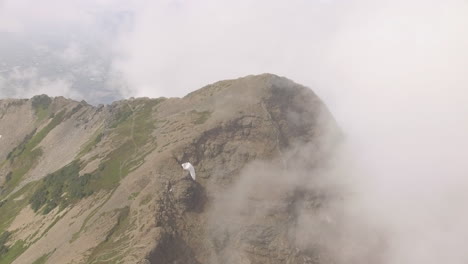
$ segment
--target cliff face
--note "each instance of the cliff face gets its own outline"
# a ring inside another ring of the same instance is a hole
[[[98,107],[61,98],[38,96],[28,100],[0,100],[0,175],[1,191],[0,214],[0,263],[282,263],[323,263],[315,245],[304,240],[300,234],[301,222],[305,212],[316,212],[325,199],[326,190],[317,187],[317,181],[331,154],[338,133],[333,119],[317,96],[309,89],[277,76],[266,74],[215,83],[189,94],[183,98],[129,99]],[[197,182],[193,181],[180,166],[180,162],[191,162],[197,171]]]

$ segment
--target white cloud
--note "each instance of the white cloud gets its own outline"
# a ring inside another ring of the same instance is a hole
[[[222,79],[264,72],[271,72],[287,76],[299,82],[310,86],[325,99],[348,136],[351,150],[363,171],[350,173],[354,179],[356,196],[346,204],[351,208],[360,208],[359,221],[368,221],[387,230],[388,252],[387,263],[464,263],[468,258],[462,242],[468,234],[468,214],[459,211],[468,203],[466,192],[468,169],[468,105],[465,100],[468,96],[468,66],[467,1],[446,1],[335,1],[325,4],[320,1],[215,1],[205,0],[194,2],[152,2],[137,11],[133,27],[121,35],[117,47],[120,56],[114,65],[127,81],[132,93],[141,96],[180,96],[207,83]]]
[[[181,96],[210,82],[257,73],[270,72],[286,76],[311,87],[324,98],[348,136],[351,150],[365,172],[353,174],[357,196],[349,204],[368,211],[359,217],[378,222],[390,230],[392,253],[387,263],[465,263],[467,258],[463,242],[468,233],[468,215],[461,210],[467,205],[468,145],[468,103],[468,74],[468,33],[468,2],[461,0],[436,1],[372,0],[327,1],[301,0],[284,1],[272,0],[127,1],[44,1],[8,0],[0,3],[0,30],[18,31],[47,26],[52,32],[55,24],[67,25],[72,24],[91,29],[98,25],[101,31],[116,39],[109,48],[113,55],[113,70],[110,81],[127,96]],[[0,96],[28,96],[34,93],[70,93],[67,79],[45,80],[33,72],[21,71],[0,80]],[[109,12],[119,18],[108,22],[115,26],[109,33],[98,17]],[[4,88],[11,78],[31,80],[29,85]]]
[[[31,30],[45,30],[41,33],[50,33],[56,31],[56,29],[76,30],[76,27],[95,31],[95,27],[100,20],[110,14],[114,14],[125,11],[131,11],[138,1],[110,0],[44,0],[40,1],[26,0],[2,0],[0,3],[0,31],[17,32],[27,32]]]
[[[67,77],[50,79],[40,76],[36,68],[30,68],[22,69],[17,67],[13,69],[6,74],[0,76],[0,98],[29,98],[39,94],[46,94],[50,96],[62,96],[79,100],[84,98],[78,91],[71,89],[71,81]]]
[[[57,54],[59,58],[60,58],[68,63],[76,63],[81,61],[84,57],[83,51],[79,44],[75,42],[72,42],[68,44],[68,45],[63,51]]]
[[[292,78],[304,76],[296,73],[307,73],[307,80],[313,80],[319,67],[317,60],[324,45],[334,27],[334,22],[330,15],[334,17],[342,11],[316,1],[255,1],[243,0],[234,2],[205,0],[194,2],[184,2],[170,1],[148,2],[140,8],[136,9],[135,21],[130,29],[122,34],[116,50],[121,55],[115,62],[116,69],[122,72],[137,95],[164,96],[180,96],[203,85],[220,79],[231,78],[254,73],[271,72],[287,75]],[[303,82],[305,78],[295,78]]]

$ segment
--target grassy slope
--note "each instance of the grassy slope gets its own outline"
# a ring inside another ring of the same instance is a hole
[[[11,165],[12,171],[11,178],[6,184],[2,193],[3,198],[4,197],[16,188],[22,179],[25,174],[36,165],[37,161],[43,154],[42,148],[37,147],[42,140],[46,137],[49,132],[62,122],[65,114],[65,109],[59,113],[60,114],[55,115],[53,119],[42,129],[38,132],[27,136],[19,145],[8,154],[8,159]]]
[[[16,147],[9,153],[5,162],[9,162],[12,170],[9,174],[8,180],[2,189],[0,207],[0,234],[5,234],[6,230],[21,210],[27,206],[30,202],[31,197],[34,191],[37,187],[37,182],[28,184],[15,193],[10,194],[18,185],[26,173],[36,165],[37,161],[43,153],[42,149],[37,147],[40,143],[47,135],[51,131],[63,121],[66,111],[63,110],[52,118],[43,129],[38,132],[35,130],[29,135]],[[8,264],[12,262],[27,249],[29,245],[26,245],[25,241],[16,240],[0,254],[0,264]],[[50,97],[44,96],[32,98],[32,105],[37,117],[38,124],[49,116],[49,108],[51,101]]]
[[[114,122],[108,128],[108,132],[105,137],[102,129],[95,133],[82,148],[75,161],[54,172],[37,182],[30,183],[4,201],[0,208],[0,234],[4,232],[22,209],[31,204],[34,210],[47,214],[54,208],[58,206],[62,209],[71,206],[82,198],[100,190],[107,190],[112,192],[118,186],[121,179],[142,164],[144,157],[156,146],[151,135],[154,129],[152,113],[162,99],[154,100],[139,100],[131,101],[120,109]],[[39,157],[43,154],[41,149],[37,147],[46,136],[51,131],[65,119],[73,115],[63,110],[52,117],[49,112],[47,103],[37,106],[36,113],[39,119],[44,120],[48,116],[52,118],[44,128],[28,137],[10,153],[8,159],[12,168],[11,178],[5,186],[2,198],[6,197],[21,181],[23,177],[36,163]],[[128,227],[128,217],[129,208],[124,208],[118,211],[118,223],[111,231],[107,239],[94,250],[90,257],[93,262],[100,263],[113,263],[99,260],[103,257],[111,256],[114,249],[121,242],[120,237]],[[102,140],[112,140],[116,146],[102,161],[98,170],[83,177],[78,175],[84,164],[78,159],[94,148]],[[0,264],[10,263],[26,250],[30,246],[24,241],[19,240],[11,242],[7,252],[0,254]],[[44,255],[34,263],[44,263],[49,255]],[[49,228],[50,228],[58,221],[54,221]]]

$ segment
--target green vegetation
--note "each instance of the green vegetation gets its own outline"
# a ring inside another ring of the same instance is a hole
[[[6,246],[6,244],[12,237],[10,232],[6,230],[6,229],[17,216],[22,209],[28,205],[28,195],[30,195],[31,191],[34,187],[34,183],[30,183],[14,194],[6,200],[1,201],[3,204],[0,210],[0,264],[9,264],[13,262],[16,258],[24,252],[27,248],[24,241],[20,240],[14,241],[13,240],[14,244],[10,246]]]
[[[144,132],[139,132],[140,140],[135,139],[135,141],[128,139],[117,148],[109,153],[106,158],[95,172],[79,176],[80,166],[77,160],[40,180],[40,184],[30,199],[31,207],[35,212],[42,208],[42,213],[46,214],[58,206],[62,209],[65,208],[76,201],[102,189],[107,190],[111,190],[118,186],[120,180],[128,174],[133,169],[140,164],[147,152],[136,155],[138,143],[145,144],[152,130]],[[137,118],[135,118],[135,130],[147,125],[148,120],[143,118],[137,122]],[[98,142],[102,136],[100,132],[92,142]],[[140,126],[139,122],[143,123]]]
[[[109,199],[122,178],[142,164],[144,157],[156,147],[154,143],[149,146],[146,144],[154,139],[151,136],[155,127],[155,123],[151,115],[156,107],[163,99],[150,100],[144,99],[130,102],[121,109],[114,121],[109,127],[112,130],[108,132],[111,140],[119,143],[119,147],[108,153],[99,166],[99,167],[92,175],[88,182],[89,189],[95,192],[102,190],[112,190],[106,199]],[[85,144],[79,155],[79,157],[90,151],[100,141],[103,134],[100,129],[93,137],[93,139]],[[88,215],[79,231],[72,236],[71,242],[75,241],[86,227],[87,222],[98,211],[99,207]],[[135,199],[137,194],[132,194],[128,199]]]
[[[89,187],[89,182],[92,176],[91,174],[86,174],[82,176],[79,176],[80,167],[79,162],[75,161],[70,164],[55,172],[46,176],[41,182],[39,186],[33,194],[29,201],[32,209],[36,212],[41,208],[43,208],[42,213],[47,214],[57,206],[61,209],[65,208],[72,203],[93,193],[93,190]]]
[[[12,234],[8,231],[4,231],[0,236],[0,256],[4,255],[8,251],[8,247],[5,245],[11,235]]]
[[[43,152],[41,148],[37,148],[33,150],[28,149],[22,152],[18,158],[12,161],[12,165],[13,169],[9,175],[9,179],[5,184],[5,188],[2,193],[3,196],[11,192],[20,182],[22,178],[32,167],[36,165],[38,159],[42,156]]]
[[[122,106],[115,115],[114,120],[109,126],[111,138],[114,142],[119,142],[119,146],[108,154],[99,165],[99,169],[95,171],[90,179],[90,185],[92,185],[94,190],[99,190],[101,189],[110,190],[116,187],[122,178],[142,164],[144,158],[150,151],[156,147],[156,144],[152,145],[150,149],[146,149],[140,150],[152,139],[151,135],[154,130],[155,125],[151,115],[155,106],[165,99],[160,99],[150,100],[144,99],[142,100],[136,100]],[[102,139],[104,135],[101,128],[93,136],[91,140],[86,143],[78,155],[80,157],[92,150]]]
[[[11,180],[13,173],[11,170],[10,172],[8,172],[5,179],[6,181],[7,182]]]
[[[32,132],[25,136],[25,138],[21,141],[19,145],[14,148],[13,149],[13,150],[8,153],[7,158],[8,160],[12,161],[22,153],[25,151],[26,147],[26,145],[29,141],[34,135],[36,133],[36,129],[35,128]]]
[[[40,95],[39,95],[32,97],[31,101],[33,109],[43,108],[47,108],[51,104],[52,100],[50,97],[44,94]]]
[[[160,103],[163,99],[156,99],[152,100],[145,100],[142,102],[138,101],[130,102],[121,109],[117,115],[117,121],[112,124],[110,128],[115,128],[115,132],[118,136],[118,139],[125,137],[133,136],[138,145],[144,142],[147,138],[148,134],[150,134],[154,128],[154,123],[151,117],[152,112],[154,107]],[[133,106],[130,104],[133,103]]]
[[[156,147],[156,144],[152,144],[151,149],[144,149],[144,146],[152,139],[151,135],[154,129],[154,122],[151,115],[155,106],[160,103],[163,99],[157,99],[153,100],[145,100],[142,102],[139,100],[135,101],[133,106],[129,105],[124,107],[119,113],[117,120],[119,120],[110,127],[114,127],[112,141],[122,142],[117,148],[110,152],[107,156],[101,163],[98,170],[94,172],[90,183],[97,189],[104,189],[109,190],[115,188],[123,177],[142,164],[143,159],[150,151]],[[92,143],[85,146],[84,150],[92,148]],[[99,142],[101,136],[97,135],[95,142]]]
[[[65,110],[62,110],[62,111],[55,115],[52,120],[48,123],[46,127],[45,127],[40,131],[28,142],[27,147],[29,147],[29,149],[33,149],[36,146],[46,137],[48,133],[63,121],[65,113]]]
[[[139,192],[133,192],[128,198],[128,200],[134,200],[139,194]]]
[[[80,230],[72,235],[72,240],[71,238],[70,243],[72,243],[77,239],[78,239],[81,232],[86,229],[87,224],[90,219],[107,203],[112,196],[116,189],[115,189],[110,192],[107,195],[106,199],[104,199],[102,203],[98,206],[89,214],[88,215],[83,222],[82,227],[81,225]]]
[[[65,110],[63,110],[52,119],[43,129],[38,132],[34,131],[25,137],[22,142],[9,153],[7,157],[10,161],[13,169],[11,174],[10,179],[5,186],[5,190],[3,194],[7,194],[13,190],[19,183],[24,175],[32,168],[36,165],[38,159],[43,153],[42,149],[37,147],[42,140],[46,137],[48,133],[58,125],[64,119]]]
[[[152,197],[150,194],[148,194],[144,196],[141,200],[139,204],[140,206],[145,205],[149,203],[151,201]]]
[[[197,112],[199,111],[193,110],[190,112],[193,116],[194,115],[192,123],[197,125],[205,123],[210,117],[211,116],[211,112],[209,111]]]
[[[120,124],[128,120],[128,119],[132,114],[133,113],[131,108],[129,106],[125,105],[123,108],[119,109],[119,110],[115,115],[114,120],[110,125],[109,127],[112,128],[116,128]]]
[[[143,163],[143,158],[156,147],[152,134],[157,124],[151,116],[156,106],[162,99],[157,100],[136,100],[123,107],[110,127],[109,136],[113,143],[117,143],[118,147],[109,152],[95,172],[79,176],[80,171],[83,165],[77,160],[54,172],[37,182],[28,184],[19,191],[0,201],[0,255],[0,264],[9,264],[22,253],[26,250],[25,242],[21,240],[17,241],[8,248],[5,244],[11,235],[5,231],[21,210],[29,204],[34,211],[46,214],[57,207],[61,210],[70,206],[79,200],[101,190],[109,190],[109,198],[123,177]],[[38,147],[40,143],[47,135],[51,131],[65,119],[79,111],[84,106],[78,105],[68,113],[64,110],[54,115],[40,114],[51,118],[48,124],[38,132],[34,131],[28,135],[24,139],[8,156],[7,162],[10,162],[11,171],[8,175],[2,197],[6,197],[19,184],[26,173],[35,166],[42,153],[42,149]],[[98,246],[91,254],[89,260],[93,263],[115,263],[121,255],[116,246],[126,241],[125,232],[131,224],[129,220],[129,213],[130,209],[126,207],[117,211],[118,215],[117,223],[111,230],[105,241]],[[103,138],[103,130],[99,129],[89,142],[85,144],[79,155],[80,156],[92,150]],[[33,105],[38,112],[47,110],[49,106],[46,99],[36,101]],[[38,264],[45,263],[50,254],[46,254],[37,259],[34,263]],[[57,217],[42,234],[43,235],[61,219]],[[73,235],[73,239],[77,238],[82,230],[86,228],[87,218],[79,232]],[[147,196],[140,203],[145,204],[149,202],[151,197]],[[136,199],[139,193],[133,193],[128,199]],[[41,236],[34,238],[36,234],[32,237],[37,241]],[[98,211],[94,211],[89,216],[93,215]]]
[[[94,134],[89,141],[85,143],[78,155],[78,157],[81,157],[85,154],[89,152],[95,147],[96,147],[99,142],[101,142],[102,138],[104,135],[102,131],[102,129],[98,129]]]
[[[138,111],[135,115],[134,124],[133,139],[138,146],[142,146],[147,143],[147,142],[155,127],[155,123],[152,117],[153,108],[164,99],[156,99],[145,103],[142,108],[138,110]]]
[[[126,162],[129,158],[128,157],[134,152],[134,148],[133,144],[129,141],[127,141],[108,155],[105,161],[101,163],[98,170],[93,173],[93,177],[91,180],[91,184],[94,188],[99,189],[104,189],[109,190],[115,188],[119,184],[120,180],[124,177],[129,173],[129,169]]]
[[[37,121],[39,122],[49,117],[50,119],[51,114],[52,113],[50,113],[48,108],[44,109],[45,108],[40,108],[36,110]]]
[[[65,118],[66,119],[70,118],[72,116],[76,113],[82,108],[83,108],[83,104],[81,103],[76,106],[68,113],[67,114]]]
[[[34,189],[36,183],[29,183],[21,189],[13,194],[7,199],[2,200],[2,205],[0,208],[0,233],[4,232],[21,210],[27,206],[29,202],[28,201]]]
[[[129,214],[130,210],[128,206],[121,209],[115,210],[118,215],[117,221],[106,237],[106,239],[95,248],[94,248],[87,261],[87,263],[99,264],[110,263],[117,263],[120,259],[121,256],[125,254],[118,246],[128,240],[128,236],[125,236],[125,232],[130,224],[130,219]]]
[[[43,120],[50,115],[49,111],[49,107],[52,101],[52,99],[46,95],[38,95],[40,96],[35,96],[31,99],[32,101],[32,106],[38,119],[38,121],[42,121]]]
[[[32,264],[45,264],[50,255],[50,252],[49,254],[45,254],[40,257],[33,262]]]
[[[96,171],[80,176],[79,172],[84,165],[77,160],[37,181],[27,185],[17,192],[11,193],[20,183],[24,175],[36,165],[43,152],[39,145],[46,136],[65,119],[80,111],[84,105],[79,104],[68,113],[64,110],[53,115],[49,111],[51,99],[47,97],[39,97],[33,100],[33,106],[39,119],[51,118],[45,126],[39,131],[33,131],[14,149],[9,153],[5,164],[10,163],[10,170],[0,198],[9,197],[0,201],[0,246],[0,264],[9,264],[27,249],[27,242],[20,240],[9,246],[4,245],[10,239],[11,244],[11,234],[6,231],[20,211],[30,204],[33,211],[46,214],[55,208],[63,209],[71,206],[79,200],[101,190],[107,190],[110,197],[122,178],[142,164],[144,157],[156,147],[152,134],[158,123],[154,121],[152,115],[155,108],[163,99],[151,100],[138,100],[132,101],[127,105],[122,106],[113,123],[107,128],[111,131],[105,131],[112,143],[118,146],[107,154]],[[98,246],[89,257],[90,263],[113,263],[118,261],[116,255],[122,256],[115,245],[123,244],[127,239],[124,233],[131,226],[129,214],[130,209],[126,207],[118,210],[117,223],[111,230],[105,241]],[[85,144],[78,157],[92,150],[102,139],[104,135],[103,130],[99,129],[89,142]],[[32,239],[36,241],[61,219],[57,217],[42,234],[33,234]],[[45,254],[33,262],[39,264],[46,262],[50,254]],[[86,228],[87,218],[79,232],[73,235],[73,239],[77,238],[82,230]],[[145,204],[152,198],[148,196],[139,202]],[[139,193],[133,193],[128,199],[136,199]],[[94,210],[90,216],[95,214]]]
[[[27,248],[25,245],[24,241],[20,240],[18,240],[10,248],[9,247],[5,253],[0,255],[0,264],[9,264],[13,262],[16,258],[24,252]]]

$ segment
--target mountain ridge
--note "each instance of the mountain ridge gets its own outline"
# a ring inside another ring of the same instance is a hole
[[[263,215],[271,221],[262,222],[247,215],[233,216],[228,221],[239,220],[230,227],[214,221],[214,212],[231,207],[222,205],[223,195],[230,193],[245,179],[254,180],[257,176],[245,176],[245,171],[262,162],[273,162],[278,171],[297,162],[296,156],[305,145],[312,149],[314,157],[307,161],[307,166],[322,167],[333,147],[327,142],[338,134],[334,119],[319,98],[309,89],[285,78],[269,74],[263,74],[212,83],[181,98],[133,98],[106,105],[95,106],[59,97],[36,96],[31,99],[0,100],[0,152],[1,216],[0,232],[9,238],[4,242],[6,253],[0,253],[0,263],[84,263],[266,263],[285,263],[315,263],[297,261],[300,257],[312,259],[307,252],[295,252],[293,243],[286,235],[291,227],[283,215],[288,209],[283,203],[290,198],[296,188],[287,188],[274,198],[274,209],[283,212],[278,216]],[[191,181],[178,164],[190,161],[197,169],[197,182]],[[256,198],[262,211],[265,197],[261,196]],[[278,224],[267,224],[277,218]],[[277,249],[283,252],[281,257],[276,254]]]

